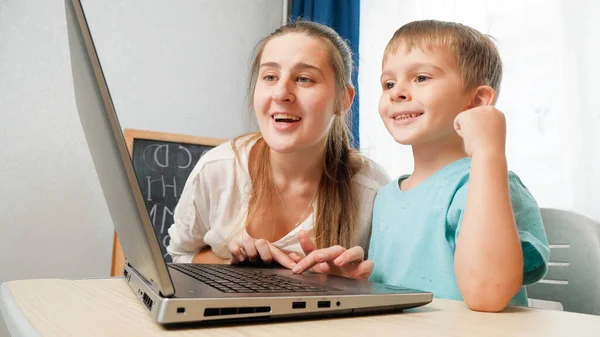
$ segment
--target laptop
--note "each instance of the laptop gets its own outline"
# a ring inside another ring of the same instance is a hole
[[[80,0],[65,0],[66,13],[73,81],[77,108],[86,139],[109,210],[126,258],[123,274],[133,293],[147,309],[152,319],[161,324],[226,320],[227,321],[331,316],[388,312],[425,305],[432,301],[432,293],[375,283],[309,272],[297,276],[287,269],[268,266],[214,265],[165,263],[162,253],[141,193],[111,97],[86,19],[85,12]]]

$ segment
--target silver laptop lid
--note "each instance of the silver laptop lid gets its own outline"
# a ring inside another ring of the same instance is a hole
[[[109,91],[80,0],[65,0],[65,4],[72,72],[77,109],[87,142],[108,207],[128,264],[146,279],[154,290],[165,296],[174,295],[174,289],[143,199]]]

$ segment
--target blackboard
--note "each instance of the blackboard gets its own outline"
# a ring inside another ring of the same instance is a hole
[[[149,215],[158,238],[160,247],[166,262],[171,262],[171,258],[167,253],[166,248],[171,241],[167,231],[173,222],[173,213],[182,193],[186,180],[198,161],[207,151],[224,142],[224,140],[141,130],[125,129],[124,135],[132,160],[136,175]],[[115,252],[121,247],[114,247]],[[113,266],[115,265],[113,256]]]

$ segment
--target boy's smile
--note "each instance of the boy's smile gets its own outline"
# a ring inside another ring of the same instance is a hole
[[[467,109],[472,99],[472,93],[464,89],[459,71],[456,62],[448,50],[442,47],[434,47],[423,50],[416,47],[408,50],[401,44],[397,50],[389,53],[384,59],[381,79],[382,93],[379,104],[380,115],[386,127],[395,140],[399,143],[407,145],[422,145],[427,143],[443,141],[449,137],[459,137],[454,130],[453,123],[456,116],[461,112]]]
[[[398,112],[392,113],[390,117],[394,120],[394,125],[407,125],[411,123],[423,115],[423,111],[400,111]]]

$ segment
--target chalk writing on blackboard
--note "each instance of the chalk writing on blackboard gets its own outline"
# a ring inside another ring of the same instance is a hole
[[[181,196],[186,181],[199,159],[207,152],[224,141],[218,139],[194,137],[153,132],[132,130],[128,129],[126,135],[136,175],[149,216],[158,239],[161,250],[166,262],[172,262],[166,250],[170,242],[170,238],[168,234],[168,229],[173,223],[173,216],[175,208]]]

